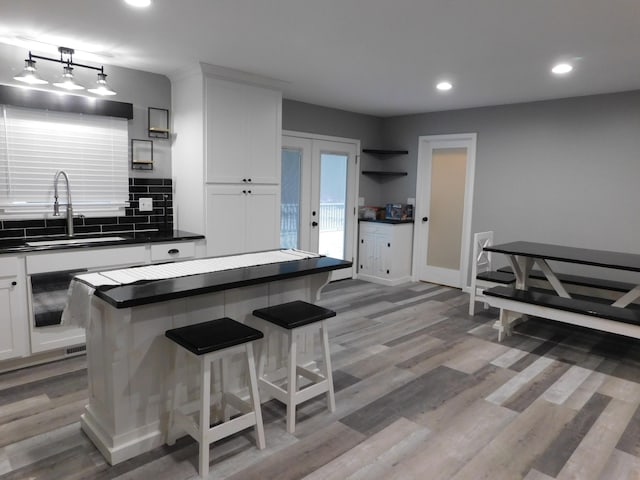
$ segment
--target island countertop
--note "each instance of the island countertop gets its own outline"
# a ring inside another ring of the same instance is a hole
[[[318,257],[277,263],[244,267],[167,279],[146,281],[138,283],[116,286],[102,286],[96,288],[94,295],[116,308],[127,308],[196,295],[265,283],[351,267],[352,262],[329,257]]]

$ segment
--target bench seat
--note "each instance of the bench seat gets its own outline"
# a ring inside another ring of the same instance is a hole
[[[578,286],[618,292],[626,292],[634,288],[636,286],[629,283],[604,279],[598,278],[594,278],[569,274],[557,273],[555,274],[563,284],[569,284]],[[532,270],[529,275],[531,279],[547,281],[547,280],[543,272],[539,270]],[[497,269],[497,272],[514,275],[513,270],[510,266]]]
[[[514,317],[515,313],[540,317],[636,338],[640,338],[640,309],[627,307],[623,308],[614,307],[598,298],[583,297],[575,298],[566,298],[558,296],[553,293],[534,289],[526,291],[504,286],[495,286],[484,291],[485,301],[491,305],[500,308],[500,318],[496,325],[499,331],[499,341],[506,334],[510,334],[512,326],[519,320]]]
[[[476,279],[481,280],[492,283],[505,284],[511,284],[515,282],[515,276],[512,272],[492,271],[488,271],[477,274]]]

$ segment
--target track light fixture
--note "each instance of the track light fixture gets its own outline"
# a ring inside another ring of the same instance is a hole
[[[75,82],[73,74],[74,67],[86,68],[98,71],[97,76],[96,87],[88,90],[89,92],[104,96],[117,94],[107,84],[103,66],[98,67],[77,63],[73,61],[74,49],[63,47],[59,47],[60,59],[35,55],[29,50],[29,56],[25,61],[25,67],[21,74],[14,77],[15,80],[30,84],[47,84],[47,81],[38,77],[34,59],[45,60],[63,64],[63,70],[60,81],[52,84],[57,87],[68,90],[83,90],[85,87]]]

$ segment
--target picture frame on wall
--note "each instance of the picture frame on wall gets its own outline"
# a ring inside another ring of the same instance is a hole
[[[153,170],[153,140],[135,139],[131,139],[131,163],[132,169],[143,170]]]
[[[155,107],[148,107],[148,136],[151,138],[168,139],[170,134],[169,125],[169,110]]]

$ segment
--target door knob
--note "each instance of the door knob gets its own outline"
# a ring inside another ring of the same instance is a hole
[[[422,217],[422,221],[424,222],[428,221],[428,217],[424,216],[426,217]]]
[[[313,221],[311,225],[313,226],[311,227],[316,227],[318,226],[318,222],[314,221]]]

